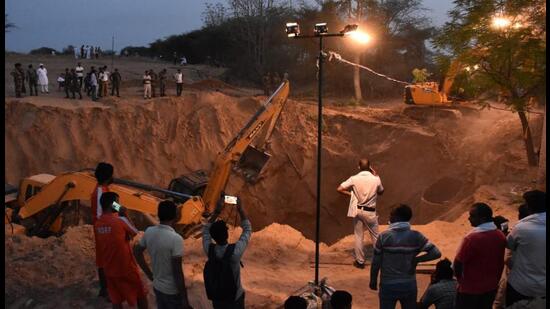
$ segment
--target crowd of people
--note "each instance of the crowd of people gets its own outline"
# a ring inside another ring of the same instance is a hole
[[[98,59],[102,55],[102,51],[100,47],[98,46],[95,47],[90,45],[81,45],[81,47],[80,48],[76,47],[74,49],[74,53],[75,59]]]
[[[507,308],[528,308],[524,306],[545,304],[546,282],[545,266],[546,258],[546,193],[538,190],[529,191],[523,194],[524,203],[518,208],[518,223],[509,231],[507,218],[493,215],[493,210],[488,204],[479,202],[471,206],[468,219],[473,229],[463,238],[453,262],[446,258],[437,262],[430,284],[418,300],[416,268],[419,263],[435,260],[441,257],[439,249],[421,233],[411,229],[412,209],[406,204],[395,204],[391,210],[388,229],[379,234],[376,210],[376,196],[384,192],[379,176],[367,158],[359,161],[359,173],[350,177],[338,187],[338,192],[350,196],[348,216],[354,217],[355,245],[355,267],[363,270],[366,259],[363,244],[363,227],[367,228],[371,235],[374,247],[368,288],[377,291],[381,309],[395,308],[398,301],[403,309],[426,308],[434,305],[436,309]],[[91,196],[100,296],[105,297],[113,304],[113,308],[122,308],[123,301],[139,308],[147,308],[147,291],[139,275],[138,266],[152,283],[158,308],[190,308],[183,267],[183,239],[172,227],[179,219],[176,205],[170,200],[161,201],[158,205],[159,224],[146,229],[140,240],[131,249],[129,241],[139,233],[127,216],[117,194],[108,190],[113,180],[113,165],[101,162],[95,169],[97,185]],[[241,282],[242,258],[252,234],[252,227],[241,201],[237,199],[235,206],[240,216],[242,232],[236,243],[228,243],[228,225],[222,220],[217,220],[225,201],[221,197],[215,210],[202,229],[203,250],[207,260],[204,267],[204,283],[207,296],[214,308],[245,308],[245,291]],[[330,295],[330,309],[352,308],[352,296],[348,291],[339,290]],[[309,305],[307,300],[299,295],[292,295],[284,302],[284,309],[306,309]],[[151,258],[149,266],[144,257],[145,250]]]
[[[57,78],[58,87],[58,91],[65,90],[65,98],[70,98],[75,99],[77,94],[82,99],[82,91],[95,102],[103,97],[114,96],[120,97],[120,88],[122,80],[122,76],[116,67],[113,72],[109,72],[108,67],[105,65],[97,69],[92,65],[86,74],[81,62],[78,62],[74,68],[66,68],[64,72],[60,73]],[[48,72],[42,63],[36,71],[30,63],[25,73],[20,63],[16,63],[11,73],[14,81],[16,98],[21,98],[26,92],[27,84],[31,96],[38,96],[38,86],[40,86],[41,93],[49,94],[48,85]],[[157,74],[153,69],[145,71],[143,76],[144,94],[144,99],[149,99],[158,96],[162,97],[166,96],[166,91],[169,80],[168,70],[164,69]],[[183,90],[183,86],[184,76],[180,68],[176,70],[171,79],[175,84],[176,95],[181,97]]]

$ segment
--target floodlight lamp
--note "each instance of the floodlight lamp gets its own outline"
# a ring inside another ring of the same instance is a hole
[[[354,24],[348,24],[350,25],[346,25],[343,30],[340,31],[341,34],[350,34],[352,32],[356,31],[358,27],[358,25]]]
[[[298,23],[294,22],[289,22],[287,23],[286,24],[286,32],[288,37],[297,37],[300,33],[300,31]]]
[[[327,23],[316,23],[314,27],[314,34],[318,36],[324,34],[325,34],[328,32]]]
[[[478,70],[479,69],[479,65],[477,64],[476,63],[473,67],[473,70]]]
[[[493,17],[492,22],[492,27],[498,29],[503,29],[509,26],[510,26],[511,22],[509,18],[508,18],[504,16],[501,15]]]
[[[352,31],[347,34],[347,36],[351,37],[353,40],[360,44],[366,44],[370,42],[371,42],[372,39],[370,35],[364,32],[360,31]]]

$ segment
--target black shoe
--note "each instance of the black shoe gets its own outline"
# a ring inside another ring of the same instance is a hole
[[[364,269],[365,268],[365,264],[364,263],[360,263],[356,261],[354,261],[353,266],[360,269]]]

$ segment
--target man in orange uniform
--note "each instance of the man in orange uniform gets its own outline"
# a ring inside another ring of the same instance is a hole
[[[107,281],[107,289],[114,309],[122,309],[122,304],[125,300],[132,307],[137,304],[138,309],[148,309],[147,297],[147,293],[139,274],[136,262],[133,255],[130,245],[130,241],[137,233],[137,229],[131,224],[126,216],[126,210],[120,206],[116,215],[116,205],[118,205],[118,194],[111,192],[106,192],[101,195],[100,202],[102,210],[102,216],[94,223],[94,231],[96,235],[96,242],[98,258],[104,270]]]
[[[100,162],[97,166],[95,170],[95,177],[98,182],[94,190],[91,195],[91,211],[92,225],[94,225],[97,220],[102,214],[102,209],[99,205],[100,199],[103,193],[109,191],[108,185],[113,182],[113,178],[114,168],[110,163]],[[98,272],[99,282],[100,286],[99,297],[108,297],[105,275],[103,269],[103,268],[98,259],[97,246],[97,239],[95,239],[96,247],[96,264],[98,268]],[[94,237],[96,235],[94,230]]]

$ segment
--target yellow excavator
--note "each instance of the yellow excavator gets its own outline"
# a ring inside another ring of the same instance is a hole
[[[141,213],[150,224],[156,223],[157,205],[162,198],[171,198],[177,202],[181,216],[178,222],[180,232],[186,236],[196,228],[201,219],[209,217],[226,185],[232,170],[244,176],[247,182],[255,184],[271,155],[267,153],[270,138],[288,97],[290,87],[288,81],[284,81],[251,118],[217,157],[212,170],[208,176],[205,171],[197,171],[187,175],[183,175],[171,181],[168,190],[123,179],[114,179],[114,183],[109,186],[109,190],[119,194],[121,204],[131,210]],[[62,233],[64,225],[62,214],[70,209],[79,208],[80,202],[89,200],[97,182],[91,170],[76,171],[57,175],[41,174],[28,177],[22,180],[18,188],[5,186],[6,223],[13,222],[22,224],[25,228],[26,234],[45,237]]]
[[[439,106],[449,106],[453,104],[453,101],[449,100],[449,94],[456,75],[464,68],[460,61],[454,60],[450,65],[442,85],[439,88],[439,83],[435,82],[423,82],[405,86],[404,93],[404,103],[412,105]]]

